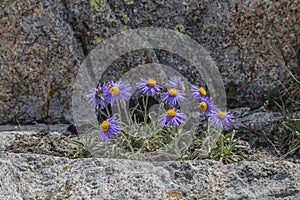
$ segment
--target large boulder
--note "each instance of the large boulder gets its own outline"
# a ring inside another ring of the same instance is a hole
[[[245,161],[233,164],[224,165],[219,162],[207,160],[201,160],[178,162],[155,162],[151,163],[128,160],[106,159],[94,158],[75,160],[59,157],[54,157],[43,155],[23,153],[19,154],[1,152],[0,155],[0,198],[4,200],[15,199],[196,199],[298,199],[300,194],[299,180],[300,176],[299,172],[300,170],[299,164],[292,163],[287,161]]]
[[[267,5],[251,4],[240,5],[234,1],[186,1],[155,1],[133,0],[116,1],[97,0],[83,1],[79,0],[65,1],[36,0],[20,1],[13,1],[7,0],[0,4],[0,70],[1,74],[0,85],[1,90],[0,99],[0,124],[17,122],[21,123],[44,122],[51,123],[72,121],[72,85],[76,76],[77,69],[86,56],[99,44],[117,33],[124,32],[129,29],[145,27],[155,27],[171,29],[188,35],[204,47],[208,52],[218,67],[226,87],[228,104],[231,108],[247,106],[252,109],[260,107],[268,100],[280,94],[279,81],[286,82],[288,75],[281,59],[280,51],[269,53],[265,49],[259,54],[260,48],[255,49],[255,45],[269,44],[269,40],[273,41],[270,31],[266,32],[267,40],[254,40],[257,29],[261,31],[268,27],[263,21],[259,21],[261,8]],[[195,71],[186,60],[179,56],[161,49],[141,50],[127,53],[114,61],[106,72],[104,79],[117,79],[132,67],[142,64],[156,62],[174,67],[192,83],[201,83],[200,76],[201,72]],[[291,70],[296,69],[295,52],[292,47],[297,46],[297,30],[296,25],[300,24],[293,4],[285,4],[281,7],[287,9],[282,12],[292,19],[291,23],[295,25],[295,30],[289,25],[290,41],[285,39],[282,45],[287,46],[290,53],[288,64]],[[286,21],[276,21],[275,26],[276,30],[286,25]],[[272,14],[274,6],[280,6],[269,2],[270,6],[266,8]],[[270,49],[274,49],[274,43],[270,43]],[[259,23],[257,28],[253,23]],[[251,46],[251,51],[246,47]],[[250,59],[245,59],[248,54]],[[99,79],[104,77],[95,77]]]
[[[67,22],[68,16],[68,12],[61,3],[55,3],[51,1],[9,1],[0,4],[0,32],[1,36],[0,41],[1,46],[0,51],[0,58],[1,62],[0,67],[1,74],[0,85],[1,90],[0,101],[0,124],[9,122],[18,123],[28,123],[45,121],[58,122],[70,121],[72,117],[71,107],[72,82],[75,78],[77,70],[83,58],[83,54],[80,45],[75,38],[72,26]]]

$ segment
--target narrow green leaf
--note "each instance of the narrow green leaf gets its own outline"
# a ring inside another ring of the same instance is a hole
[[[296,127],[297,131],[299,131],[300,133],[300,120],[296,122]]]
[[[288,129],[293,132],[295,132],[296,128],[291,124],[287,122],[284,122],[283,125]]]
[[[290,146],[290,150],[293,152],[298,148],[300,147],[300,141],[296,142]]]

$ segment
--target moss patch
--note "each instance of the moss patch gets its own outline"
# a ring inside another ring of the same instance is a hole
[[[129,20],[128,15],[125,13],[121,12],[120,14],[119,12],[119,16],[120,16],[124,23],[124,24],[128,24]]]
[[[102,42],[102,38],[100,36],[96,36],[94,37],[92,43],[93,41],[93,44],[97,45],[101,43]]]
[[[98,12],[103,12],[105,8],[105,6],[103,0],[90,0],[90,4],[93,9]]]
[[[180,24],[177,24],[174,28],[175,31],[182,33],[186,30],[185,29],[184,25]]]
[[[124,0],[124,1],[127,5],[131,5],[134,4],[134,0]]]

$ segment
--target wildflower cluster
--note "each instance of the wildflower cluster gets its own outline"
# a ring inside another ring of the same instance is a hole
[[[193,96],[198,100],[199,104],[199,110],[201,114],[205,116],[210,118],[210,123],[217,128],[226,128],[233,120],[233,115],[228,112],[220,111],[214,104],[211,98],[209,98],[206,91],[203,87],[199,87],[199,88],[193,85],[192,84],[191,88],[193,92]]]
[[[113,82],[109,82],[105,84],[99,84],[97,88],[95,88],[91,89],[91,93],[85,96],[90,99],[89,100],[89,104],[92,104],[95,108],[106,109],[109,104],[112,105],[117,101],[128,101],[131,95],[129,92],[131,88],[130,89],[130,84],[127,82],[122,82],[120,81],[115,83]],[[117,116],[113,116],[108,119],[104,121],[100,124],[100,132],[99,137],[102,141],[107,143],[109,138],[110,139],[114,139],[113,135],[115,134],[119,134],[119,133],[121,129],[117,124],[118,120],[116,117]]]
[[[153,79],[147,79],[141,78],[139,82],[136,83],[136,87],[141,94],[147,98],[152,97],[160,98],[162,103],[168,108],[158,119],[161,127],[166,127],[175,128],[185,123],[188,116],[180,111],[180,106],[186,99],[186,93],[187,89],[184,82],[178,76],[174,76],[169,79],[166,89],[160,85]],[[131,96],[130,92],[131,88],[130,84],[126,81],[119,81],[117,82],[111,82],[99,84],[97,88],[91,89],[91,93],[86,96],[89,100],[88,102],[96,108],[105,109],[108,105],[113,105],[117,102],[123,102],[129,100]],[[233,115],[228,112],[220,111],[214,104],[212,100],[208,95],[205,88],[192,85],[191,89],[193,93],[193,97],[198,100],[198,109],[200,114],[209,118],[212,125],[218,128],[226,128],[233,120]],[[108,116],[106,120],[102,121],[100,125],[100,132],[99,137],[101,141],[107,143],[109,139],[113,139],[115,134],[119,134],[122,130],[119,124],[119,120],[115,115],[111,116]]]

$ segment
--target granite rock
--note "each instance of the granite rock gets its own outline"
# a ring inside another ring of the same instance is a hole
[[[232,30],[230,16],[235,14],[236,1],[159,1],[129,0],[119,1],[93,0],[89,1],[75,0],[70,1],[60,0],[51,1],[47,0],[39,1],[35,0],[21,1],[13,1],[7,0],[0,4],[0,74],[0,86],[1,90],[0,99],[0,124],[11,123],[27,123],[42,122],[47,123],[72,122],[72,85],[81,62],[99,44],[117,33],[126,32],[126,30],[144,27],[157,27],[175,30],[191,37],[206,49],[218,67],[226,88],[228,104],[230,108],[247,106],[253,109],[262,106],[266,100],[277,96],[280,92],[278,80],[285,82],[289,75],[282,66],[269,66],[265,64],[254,70],[246,65],[239,55],[246,55],[246,50],[235,46],[228,46],[232,42],[228,36]],[[194,70],[186,60],[162,49],[143,49],[133,52],[129,52],[114,61],[102,77],[96,77],[96,79],[117,79],[134,66],[155,62],[171,66],[187,78],[191,83],[202,84],[201,73]],[[264,60],[270,60],[267,56]],[[292,68],[296,68],[293,64]]]
[[[81,60],[84,58],[79,44],[74,37],[74,33],[72,27],[68,24],[67,19],[68,12],[61,3],[50,1],[40,1],[30,0],[28,1],[8,1],[1,3],[0,20],[1,48],[0,49],[1,71],[0,88],[1,86],[0,115],[0,124],[10,122],[17,123],[49,122],[70,121],[72,117],[71,106],[72,82],[74,79]]]
[[[1,167],[0,176],[0,196],[2,200],[11,199],[130,199],[252,199],[297,199],[300,194],[299,175],[300,165],[284,161],[275,161],[271,162],[263,161],[245,161],[233,164],[225,165],[218,162],[208,160],[176,162],[143,162],[128,160],[106,159],[93,158],[85,159],[70,159],[59,157],[25,153],[20,154],[0,152],[0,163]]]

